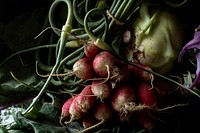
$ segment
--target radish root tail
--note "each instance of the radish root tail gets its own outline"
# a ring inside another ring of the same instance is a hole
[[[101,121],[94,125],[84,129],[83,130],[78,132],[79,133],[84,133],[96,128],[102,125],[105,121],[106,120],[101,120]]]

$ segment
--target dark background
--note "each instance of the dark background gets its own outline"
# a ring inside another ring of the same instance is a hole
[[[33,43],[33,37],[40,32],[43,23],[48,13],[49,8],[53,0],[1,0],[0,3],[0,62],[4,59],[14,51],[15,51],[19,50],[17,49],[18,45],[25,45],[29,43]]]

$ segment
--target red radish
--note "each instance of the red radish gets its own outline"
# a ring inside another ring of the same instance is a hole
[[[108,104],[101,102],[100,101],[97,105],[97,107],[96,105],[93,111],[93,114],[96,119],[100,121],[104,121],[104,122],[110,119],[111,118],[113,113],[112,114],[112,109]]]
[[[155,106],[157,103],[157,96],[155,92],[155,91],[154,87],[153,89],[151,85],[145,82],[141,82],[140,84],[139,82],[138,89],[138,93],[139,101],[142,105],[143,104],[150,106]]]
[[[106,82],[103,80],[94,80],[92,83],[91,89],[94,95],[102,100],[103,100],[109,97],[111,93],[112,89],[111,82],[107,81]]]
[[[80,132],[83,133],[87,131],[91,130],[98,127],[103,124],[111,118],[113,113],[112,110],[112,109],[109,105],[105,103],[99,102],[94,108],[93,112],[93,116],[98,120],[100,121],[94,125],[87,128]]]
[[[91,85],[87,85],[89,86],[84,87],[82,91],[76,96],[70,106],[69,111],[69,112],[71,116],[70,120],[65,124],[67,124],[76,119],[79,119],[83,117],[87,111],[88,111],[94,106],[96,99],[96,98],[92,92],[91,89]]]
[[[152,130],[155,126],[155,122],[156,122],[154,118],[153,119],[153,115],[152,117],[148,112],[144,111],[140,111],[139,114],[139,120],[138,120],[140,125],[144,127],[143,128],[147,129],[148,131]]]
[[[112,68],[115,63],[115,59],[116,61],[115,57],[109,52],[107,51],[103,51],[101,52],[95,56],[95,58],[93,60],[93,68],[97,75],[101,76],[102,77],[107,77],[109,72]]]
[[[124,82],[128,80],[131,76],[131,74],[128,68],[128,64],[124,62],[121,60],[117,60],[110,73],[111,77],[110,77],[113,82],[118,83]]]
[[[83,128],[87,128],[92,126],[96,124],[98,121],[93,115],[88,113],[89,114],[84,115],[83,119],[82,120],[82,124]]]
[[[117,122],[129,124],[132,122],[133,122],[134,119],[132,115],[133,115],[133,113],[129,113],[117,112],[114,117]]]
[[[115,88],[113,94],[112,92],[111,101],[112,106],[115,111],[120,112],[125,108],[127,104],[134,103],[136,100],[135,96],[135,92],[134,88],[129,84],[127,83],[124,83],[120,84]]]
[[[78,100],[76,96],[70,106],[69,110],[70,116],[70,120],[67,122],[64,123],[67,124],[73,121],[74,120],[79,119],[83,117],[85,113],[79,108],[77,101]]]
[[[94,105],[96,101],[96,96],[93,95],[95,94],[93,94],[91,89],[91,85],[86,85],[88,86],[85,86],[81,92],[76,98],[78,100],[76,100],[78,108],[83,112],[86,112],[91,109]]]
[[[84,57],[82,58],[81,58],[77,61],[74,63],[73,68],[73,72],[78,78],[86,80],[91,78],[94,77],[95,73],[93,69],[92,60],[88,58]]]
[[[150,73],[141,69],[136,67],[132,65],[129,65],[128,68],[131,72],[137,76],[137,78],[138,78],[143,81],[149,81],[153,79],[153,74]],[[136,63],[136,65],[145,69],[148,70],[152,71],[152,70],[149,66],[141,64],[142,63]]]
[[[165,80],[159,79],[155,79],[153,83],[154,88],[155,88],[157,96],[163,97],[168,95],[168,93],[169,95],[171,91],[176,89],[174,88],[175,87],[171,85]]]
[[[96,55],[102,51],[102,49],[96,46],[93,41],[91,41],[87,43],[84,48],[84,52],[87,58],[88,57],[89,59],[93,59]]]
[[[71,104],[74,99],[74,97],[70,97],[72,98],[67,99],[67,101],[63,104],[62,109],[60,121],[60,124],[63,125],[64,121],[65,121],[70,119],[70,115],[69,110]]]

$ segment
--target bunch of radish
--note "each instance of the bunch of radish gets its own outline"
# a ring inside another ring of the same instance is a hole
[[[66,125],[75,120],[77,120],[81,122],[85,130],[79,132],[85,132],[96,128],[108,121],[116,118],[112,116],[118,116],[119,122],[127,122],[131,119],[133,114],[137,114],[138,118],[138,123],[144,127],[144,128],[151,129],[154,127],[154,123],[155,119],[148,114],[147,112],[156,111],[158,101],[158,97],[165,94],[165,90],[159,88],[162,88],[161,82],[159,81],[160,84],[155,84],[155,86],[151,85],[155,82],[152,74],[139,68],[132,66],[117,58],[109,52],[100,49],[92,43],[90,42],[85,49],[85,57],[83,57],[74,63],[73,69],[74,73],[78,78],[90,81],[87,85],[85,85],[80,93],[69,99],[63,104],[60,122],[62,125]],[[151,70],[151,68],[147,66],[138,63],[139,66],[145,69]]]

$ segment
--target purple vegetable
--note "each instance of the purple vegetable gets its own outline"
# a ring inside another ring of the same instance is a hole
[[[197,31],[196,29],[194,35],[193,39],[188,42],[182,49],[179,54],[178,58],[178,62],[180,63],[182,59],[183,56],[187,50],[193,49],[194,51],[197,63],[196,75],[195,79],[192,84],[189,88],[192,89],[200,82],[200,33],[199,28],[200,30],[200,24],[197,29]]]

